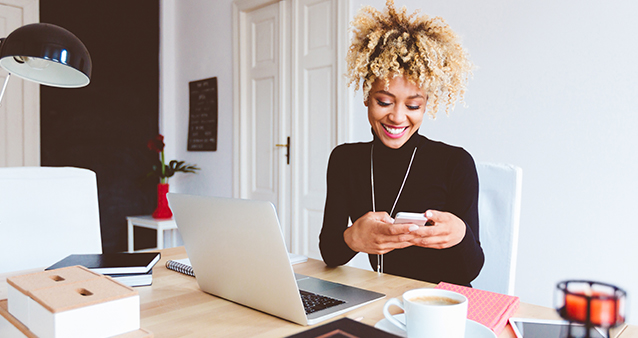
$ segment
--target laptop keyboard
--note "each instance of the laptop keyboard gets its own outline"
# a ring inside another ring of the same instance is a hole
[[[302,300],[306,314],[310,314],[314,312],[345,303],[345,301],[313,293],[301,290],[299,290],[301,295]]]

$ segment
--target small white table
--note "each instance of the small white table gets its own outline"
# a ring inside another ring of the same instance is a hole
[[[165,219],[156,219],[149,215],[142,216],[130,216],[126,217],[128,226],[128,252],[134,252],[134,227],[136,226],[157,230],[157,249],[164,249],[164,231],[171,231],[172,243],[172,247],[177,246],[177,228],[175,220],[173,218]]]

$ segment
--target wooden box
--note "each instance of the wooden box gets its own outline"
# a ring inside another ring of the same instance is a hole
[[[127,333],[144,332],[140,330],[140,301],[137,291],[108,277],[96,274],[82,267],[73,267],[8,278],[8,283],[13,290],[9,293],[8,307],[15,310],[10,314],[22,316],[20,320],[35,335],[42,338],[94,337],[98,338],[115,336]]]
[[[29,307],[30,292],[37,289],[46,288],[92,279],[99,278],[103,276],[80,266],[74,266],[65,268],[17,276],[7,278],[8,288],[8,310],[12,315],[26,326],[29,327]]]

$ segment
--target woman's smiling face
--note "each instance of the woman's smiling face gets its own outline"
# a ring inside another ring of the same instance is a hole
[[[388,88],[385,88],[385,81],[382,79],[377,79],[370,90],[368,100],[364,103],[368,108],[368,119],[377,137],[389,148],[398,149],[418,130],[422,122],[427,101],[427,95],[416,85],[410,82],[402,76],[397,76],[390,80]]]

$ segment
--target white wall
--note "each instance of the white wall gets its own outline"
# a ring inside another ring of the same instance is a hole
[[[232,43],[231,28],[232,24],[231,9],[232,0],[161,0],[161,62],[160,77],[160,131],[165,136],[167,160],[176,159],[196,164],[203,169],[197,174],[177,174],[169,180],[171,192],[185,192],[196,194],[228,197],[232,196],[232,108]],[[188,82],[217,76],[218,88],[218,146],[215,152],[199,152],[187,151],[189,101]]]
[[[636,35],[638,23],[632,16],[638,12],[638,2],[631,0],[592,1],[588,0],[485,1],[453,0],[396,0],[399,6],[406,5],[410,11],[419,8],[428,15],[441,16],[459,33],[478,68],[470,84],[466,98],[469,108],[459,106],[448,118],[442,113],[437,119],[424,121],[420,132],[428,137],[466,148],[479,161],[505,162],[520,165],[524,169],[523,197],[516,293],[525,302],[551,306],[555,283],[564,279],[587,278],[616,284],[626,289],[630,296],[638,292],[638,274],[631,263],[638,254],[638,246],[633,243],[638,236],[633,215],[638,189],[638,157],[634,144],[638,143],[638,94],[638,72]],[[163,11],[162,64],[162,131],[167,137],[169,156],[199,164],[203,169],[199,175],[182,175],[171,180],[172,191],[224,196],[232,196],[232,75],[231,0],[162,0]],[[188,82],[217,75],[219,84],[219,139],[218,152],[186,152],[188,114]],[[353,101],[351,139],[355,141],[371,139],[360,95]],[[378,8],[384,6],[385,0],[351,0],[353,13],[363,4],[371,4]],[[174,33],[165,27],[172,20],[176,23]],[[630,313],[629,322],[638,323],[638,318]]]

